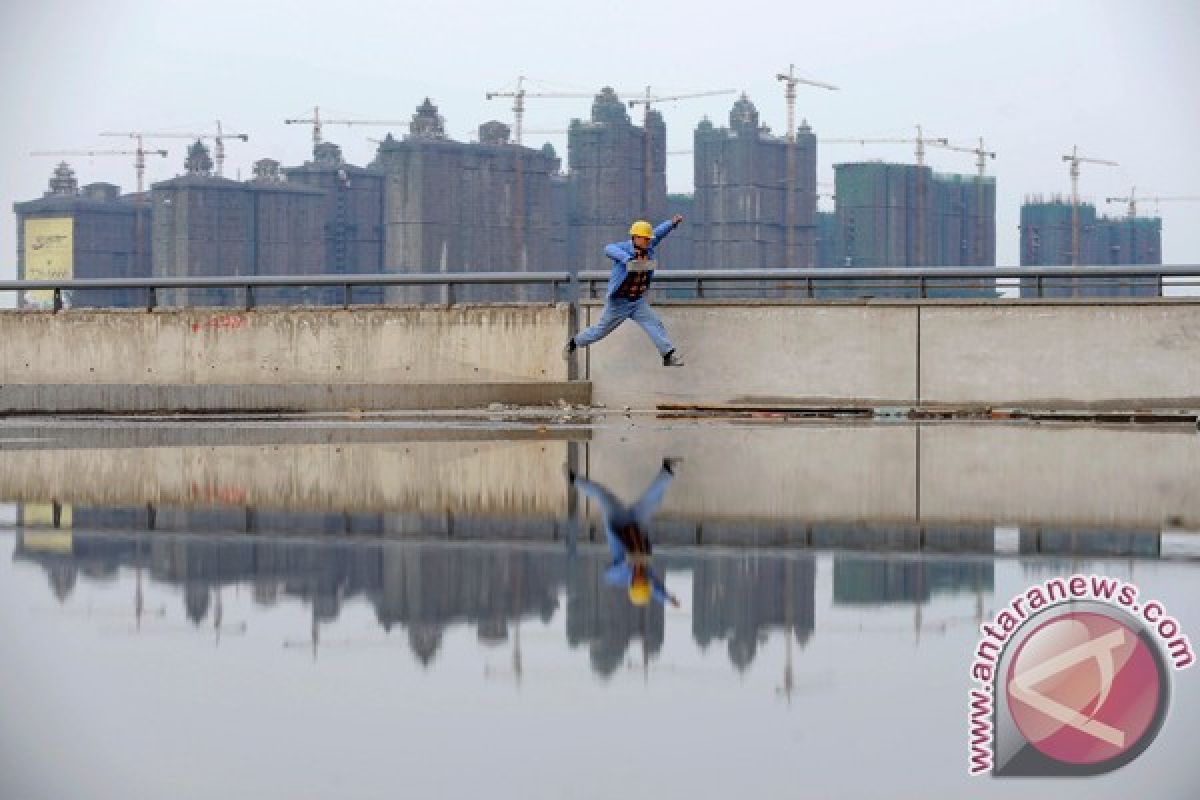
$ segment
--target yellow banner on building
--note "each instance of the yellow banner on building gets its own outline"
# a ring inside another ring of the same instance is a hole
[[[58,505],[57,510],[57,526],[55,504],[35,503],[24,503],[21,508],[21,545],[28,551],[68,554],[73,551],[72,510],[71,505]]]
[[[24,232],[24,280],[55,280],[73,278],[73,218],[68,218],[25,219]],[[41,307],[51,307],[53,302],[53,292],[49,290],[36,290],[25,293],[26,304]]]

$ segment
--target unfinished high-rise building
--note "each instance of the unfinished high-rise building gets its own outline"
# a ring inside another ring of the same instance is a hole
[[[839,259],[843,267],[947,266],[995,266],[995,179],[986,177],[934,173],[928,166],[874,162],[835,164],[836,204],[839,227]]]
[[[221,277],[263,275],[315,275],[321,271],[321,215],[324,193],[281,182],[278,162],[268,159],[257,162],[253,181],[241,182],[214,176],[208,150],[198,141],[190,147],[183,176],[153,184],[153,275],[158,276],[187,277]],[[164,304],[231,306],[242,302],[242,290],[236,287],[166,290],[159,297]],[[312,298],[312,290],[296,289],[257,290],[257,303],[292,303]]]
[[[80,188],[74,173],[66,162],[57,165],[43,198],[13,204],[17,219],[17,275],[19,279],[145,278],[150,274],[150,209],[142,195],[121,195],[119,187],[108,183],[91,183]],[[142,290],[120,289],[116,290],[80,290],[68,292],[63,296],[64,303],[74,306],[98,306],[129,307],[141,304],[146,299]],[[23,292],[18,301],[19,306],[48,308],[53,306],[53,290]]]
[[[816,227],[816,256],[814,266],[820,268],[832,268],[838,266],[837,257],[837,242],[838,228],[836,212],[817,211],[815,215]]]
[[[882,162],[835,164],[835,188],[838,223],[838,266],[874,268],[933,265],[936,239],[932,185],[933,173],[929,167]]]
[[[996,185],[994,176],[967,175],[934,173],[934,228],[936,239],[932,264],[939,266],[996,266]]]
[[[641,217],[657,224],[665,218],[667,211],[666,188],[666,129],[661,115],[654,110],[647,111],[642,128],[633,124],[624,105],[609,86],[594,97],[589,121],[572,119],[568,132],[568,223],[570,227],[568,262],[572,270],[606,269],[610,263],[603,254],[606,244],[627,239],[630,223]]]
[[[251,253],[251,274],[262,276],[317,275],[327,272],[323,256],[322,233],[327,193],[322,190],[285,182],[278,160],[262,159],[254,163],[254,178],[245,184],[252,208]],[[312,287],[283,287],[257,290],[255,300],[260,304],[287,305],[316,302],[320,298],[332,303],[329,290]]]
[[[338,146],[327,141],[314,146],[313,159],[300,166],[284,168],[283,172],[291,184],[321,190],[324,194],[321,223],[322,251],[321,271],[326,274],[377,274],[383,270],[383,172],[346,163]],[[375,287],[356,287],[353,291],[354,303],[379,302],[382,298],[382,289]],[[321,293],[324,300],[340,291]]]
[[[995,266],[995,183],[994,178],[940,174],[925,166],[874,161],[835,165],[836,218],[836,266],[851,268],[875,268],[941,266]],[[995,296],[994,280],[978,280],[969,282],[949,281],[927,284],[933,296]],[[912,281],[891,281],[850,293],[883,296],[915,294]]]
[[[1161,264],[1161,219],[1140,217],[1097,217],[1095,205],[1080,202],[1074,210],[1069,199],[1056,195],[1048,199],[1040,195],[1025,197],[1020,216],[1020,252],[1021,266],[1090,266]],[[1160,290],[1155,278],[1043,278],[1040,283],[1033,279],[1022,279],[1021,296],[1064,297],[1158,296]],[[1074,253],[1076,235],[1078,239],[1078,254]]]
[[[661,268],[696,269],[696,260],[694,243],[695,199],[694,194],[668,194],[666,200],[667,207],[665,217],[678,214],[684,217],[685,222],[673,231],[663,247],[657,254],[657,259]]]
[[[761,124],[754,104],[743,93],[730,110],[728,128],[716,128],[706,117],[697,127],[694,134],[695,212],[692,219],[695,262],[698,268],[780,268],[813,266],[816,262],[816,138],[808,124],[801,124],[792,143],[785,137],[774,136]]]
[[[436,107],[428,98],[418,108],[406,137],[400,141],[389,135],[379,146],[374,165],[385,174],[384,272],[404,273],[448,273],[466,271],[539,271],[561,267],[564,257],[555,247],[561,240],[552,229],[553,178],[559,172],[559,161],[552,150],[533,150],[510,142],[508,126],[494,121],[481,126],[479,144],[451,141]],[[483,286],[456,291],[457,298],[478,300],[516,298],[511,288]],[[433,299],[442,295],[438,292],[400,292],[388,290],[388,300]]]

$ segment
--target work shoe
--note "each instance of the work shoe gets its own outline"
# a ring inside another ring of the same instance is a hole
[[[577,346],[572,336],[562,348],[562,356],[563,360],[569,360],[570,355],[576,351]]]
[[[674,349],[663,356],[663,365],[670,367],[680,367],[684,366],[684,362]]]

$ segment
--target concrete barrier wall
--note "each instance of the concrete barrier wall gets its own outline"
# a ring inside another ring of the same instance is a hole
[[[409,513],[563,518],[571,511],[571,497],[561,470],[574,451],[578,469],[628,503],[634,503],[656,475],[665,456],[684,458],[661,507],[662,518],[710,523],[753,521],[764,526],[846,523],[942,526],[989,524],[1129,529],[1200,528],[1200,438],[1194,432],[995,424],[873,425],[651,425],[637,421],[597,426],[590,441],[553,440],[533,431],[524,439],[488,438],[388,441],[267,442],[265,431],[202,438],[194,443],[161,445],[127,436],[70,436],[83,447],[34,443],[57,435],[55,429],[24,428],[7,434],[30,442],[0,457],[0,502],[48,503],[52,500],[78,506],[207,508],[217,506],[320,512]]]
[[[688,366],[681,369],[664,368],[646,336],[630,322],[586,352],[583,376],[592,381],[594,401],[612,407],[652,408],[661,403],[895,405],[940,404],[1074,408],[1200,408],[1200,300],[1188,299],[1122,303],[1072,302],[871,301],[866,303],[777,305],[742,303],[660,305],[657,310]],[[583,316],[589,322],[599,317],[600,306],[589,306]]]
[[[7,452],[0,462],[0,501],[44,503],[53,500],[75,506],[143,507],[147,505],[192,508],[246,506],[259,509],[321,512],[471,514],[506,516],[565,516],[568,504],[561,467],[567,461],[567,441],[496,440],[484,441],[417,441],[400,443],[286,444],[282,445],[52,449],[30,449]]]
[[[200,384],[393,383],[566,381],[567,369],[559,354],[568,327],[569,305],[516,305],[437,308],[268,309],[243,312],[226,310],[100,311],[76,310],[62,313],[0,312],[0,384]]]
[[[664,456],[684,458],[661,509],[669,517],[704,520],[792,520],[811,523],[845,522],[941,525],[977,524],[1082,526],[1096,528],[1200,528],[1200,436],[1191,431],[1042,426],[991,423],[911,425],[681,425],[664,428],[635,423],[630,427],[600,427],[583,447],[588,473],[628,503],[636,500],[655,475]]]
[[[586,351],[586,377],[593,382],[593,400],[614,407],[652,408],[659,402],[740,403],[798,402],[873,405],[911,404],[916,398],[917,317],[915,308],[860,305],[782,305],[741,303],[658,306],[657,311],[686,363],[683,369],[665,368],[647,336],[629,321],[606,339]],[[583,315],[589,325],[600,317],[600,306],[590,306]]]
[[[1200,302],[1111,305],[924,306],[921,310],[920,399],[925,403],[1045,406],[1059,408],[1084,405],[1124,407],[1153,406],[1200,407]]]
[[[682,369],[665,369],[643,332],[630,322],[579,356],[581,376],[592,383],[592,400],[613,407],[653,408],[662,403],[874,406],[931,404],[1045,407],[1200,408],[1200,299],[1141,302],[1058,302],[884,301],[794,304],[752,303],[679,303],[657,307],[688,365]],[[65,385],[164,386],[376,385],[558,383],[568,380],[568,368],[558,355],[572,319],[568,305],[528,305],[436,308],[275,309],[246,312],[186,310],[138,311],[0,312],[0,401],[5,387]],[[36,398],[22,406],[14,395],[6,410],[38,410]],[[583,325],[599,317],[599,305],[584,305]],[[402,401],[383,398],[371,408]]]

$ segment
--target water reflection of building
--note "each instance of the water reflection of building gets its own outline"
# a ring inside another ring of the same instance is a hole
[[[206,621],[219,628],[221,589],[233,585],[250,586],[255,604],[268,607],[285,598],[299,599],[312,610],[311,642],[316,647],[321,626],[338,618],[346,604],[356,598],[370,603],[382,628],[400,627],[417,659],[425,665],[435,660],[447,626],[471,626],[482,645],[512,644],[514,665],[519,664],[518,627],[522,619],[552,620],[565,589],[566,637],[569,647],[586,647],[594,672],[609,676],[631,659],[646,664],[665,646],[665,617],[661,604],[638,608],[602,577],[610,555],[596,542],[563,554],[559,522],[435,517],[394,519],[376,514],[311,514],[234,508],[184,511],[155,508],[96,509],[26,504],[19,511],[14,559],[42,565],[57,598],[67,599],[79,580],[113,581],[123,568],[136,570],[139,610],[141,577],[179,587],[184,611],[196,626]],[[659,531],[669,543],[696,545],[712,541],[772,544],[781,549],[666,552],[655,558],[667,570],[693,572],[692,634],[701,648],[724,639],[733,666],[743,670],[756,658],[763,639],[778,630],[802,645],[814,633],[814,554],[807,547],[835,541],[842,547],[881,553],[835,551],[833,558],[833,601],[840,605],[914,604],[916,611],[938,593],[974,592],[979,596],[993,589],[994,533],[991,528],[927,529],[911,528],[877,529],[825,526],[798,528],[696,526],[666,521]],[[1100,555],[1128,554],[1152,557],[1158,553],[1158,532],[1051,530],[1022,529],[1021,552]],[[232,531],[286,531],[297,536],[226,535]],[[97,527],[156,532],[149,534],[97,533]],[[173,534],[170,530],[207,531],[212,533]],[[977,554],[952,558],[939,552]]]
[[[633,641],[639,639],[641,650],[639,657],[643,667],[647,666],[650,659],[661,651],[665,636],[665,620],[663,604],[653,603],[640,607],[630,604],[624,590],[610,585],[604,580],[604,571],[609,563],[606,550],[603,555],[598,553],[579,554],[568,561],[566,624],[567,641],[572,648],[587,645],[592,668],[599,675],[610,676],[620,667]]]
[[[834,603],[841,605],[862,604],[927,603],[934,594],[967,591],[979,592],[992,589],[994,581],[994,561],[990,558],[960,559],[915,558],[909,559],[863,555],[837,554],[834,558]],[[994,554],[994,535],[993,526],[928,529],[913,527],[861,531],[860,535],[876,537],[881,549],[933,552]]]
[[[556,553],[506,548],[452,548],[436,545],[383,547],[381,580],[374,600],[379,623],[387,630],[398,624],[407,628],[410,645],[421,664],[428,665],[437,653],[445,627],[463,622],[475,626],[480,642],[495,643],[507,640],[509,622],[531,615],[549,623],[558,606],[558,595],[561,584],[561,558]]]
[[[1161,530],[1132,530],[1088,529],[1044,527],[1022,527],[1019,531],[1019,550],[1021,554],[1114,556],[1157,557],[1161,554]]]
[[[803,645],[813,633],[815,622],[815,560],[811,554],[789,555],[752,553],[697,559],[693,567],[693,637],[705,649],[714,639],[727,639],[729,656],[734,666],[744,671],[754,659],[759,643],[764,640],[770,630],[781,630]]]

